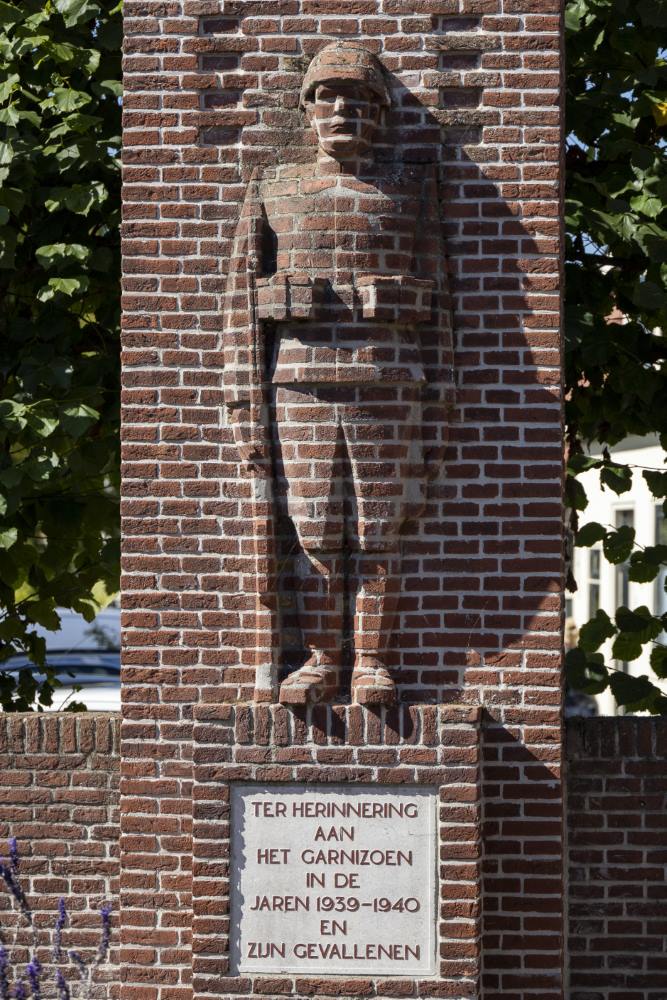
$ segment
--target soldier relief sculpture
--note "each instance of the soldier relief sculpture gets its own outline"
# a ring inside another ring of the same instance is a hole
[[[224,397],[238,452],[252,484],[256,512],[251,529],[258,554],[258,610],[271,609],[276,587],[274,526],[277,516],[289,518],[296,536],[291,561],[303,661],[280,684],[279,700],[289,705],[330,701],[340,694],[341,670],[351,661],[351,701],[368,705],[391,705],[395,699],[395,680],[389,668],[388,653],[400,593],[402,528],[422,512],[428,481],[440,475],[452,388],[451,345],[435,166],[377,161],[373,147],[391,96],[380,60],[359,44],[336,42],[321,49],[305,72],[300,105],[318,143],[313,163],[285,164],[252,176],[239,222],[227,286],[223,325]],[[256,699],[275,697],[276,653],[269,647],[258,653]]]

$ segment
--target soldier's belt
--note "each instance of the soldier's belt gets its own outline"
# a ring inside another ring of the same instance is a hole
[[[361,319],[376,320],[387,324],[412,325],[430,320],[432,295],[434,285],[433,281],[405,275],[387,275],[363,274],[355,276],[354,284],[334,287],[327,278],[314,277],[302,272],[278,272],[271,276],[257,279],[257,312],[260,319],[276,321],[325,319],[327,314],[346,309],[354,314],[357,309]]]

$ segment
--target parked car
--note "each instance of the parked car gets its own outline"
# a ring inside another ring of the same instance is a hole
[[[564,705],[564,718],[582,717],[589,718],[597,717],[599,713],[598,706],[594,697],[579,691],[574,690],[568,686],[566,690]]]
[[[56,711],[65,709],[72,701],[83,702],[89,711],[112,711],[120,709],[120,608],[110,605],[96,616],[93,622],[86,622],[82,616],[68,609],[57,609],[61,620],[61,627],[56,633],[37,626],[37,631],[46,639],[47,663],[55,669],[57,678],[62,686],[55,689],[52,705],[46,710]],[[16,656],[7,661],[2,670],[7,673],[16,674],[30,665],[26,657]],[[37,680],[43,680],[45,675],[36,673]]]

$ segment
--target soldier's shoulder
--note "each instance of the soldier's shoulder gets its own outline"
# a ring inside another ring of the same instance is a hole
[[[312,177],[313,173],[313,168],[312,164],[300,163],[288,163],[275,166],[264,172],[262,179],[262,185],[266,191],[273,189],[277,186],[284,187],[282,186],[292,187],[296,190],[302,180]]]
[[[311,159],[305,162],[299,161],[283,163],[276,168],[278,177],[283,180],[296,179],[300,179],[304,177],[311,177],[315,169],[315,165]]]

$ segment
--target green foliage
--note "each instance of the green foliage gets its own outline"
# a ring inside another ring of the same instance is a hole
[[[580,630],[579,645],[582,650],[586,652],[592,652],[598,649],[606,639],[610,638],[615,635],[617,630],[604,610],[598,609],[594,618],[587,622]]]
[[[567,232],[566,355],[568,398],[566,414],[570,460],[568,494],[575,530],[578,512],[586,508],[585,490],[575,476],[588,469],[598,469],[603,486],[622,496],[632,485],[632,469],[612,460],[607,449],[631,434],[643,436],[658,432],[667,445],[667,167],[664,148],[667,137],[667,62],[663,56],[667,11],[667,0],[568,0],[566,5],[567,59],[567,169],[566,222]],[[612,656],[621,661],[636,660],[647,643],[652,645],[651,666],[657,677],[667,676],[667,651],[658,641],[667,623],[644,608],[618,608],[613,623],[602,611],[581,629],[578,648],[567,655],[570,684],[593,694],[610,687],[618,703],[630,711],[665,712],[667,701],[649,677],[632,677],[605,664],[597,650],[605,640],[613,638]],[[626,525],[613,530],[591,522],[575,534],[577,546],[602,545],[605,558],[616,565],[628,562],[629,579],[647,583],[656,579],[667,554],[667,547],[660,545],[635,551],[634,531]],[[643,476],[656,498],[667,497],[667,471],[646,471]],[[603,454],[595,459],[584,451],[594,441]],[[608,322],[612,313],[624,322]]]
[[[41,705],[51,704],[54,681],[48,666],[39,683],[31,671],[23,671],[19,681],[1,670],[3,662],[16,653],[26,653],[36,667],[44,668],[44,643],[35,634],[34,625],[58,628],[57,605],[71,608],[91,619],[118,585],[119,196],[121,4],[104,0],[20,0],[0,3],[0,297],[4,303],[0,323],[0,703],[5,710],[26,710],[37,696]]]

